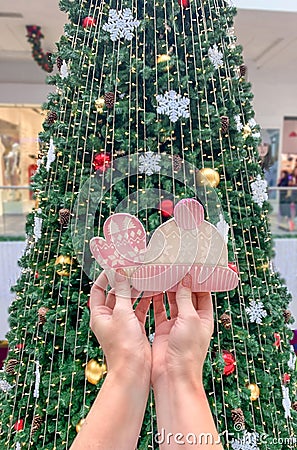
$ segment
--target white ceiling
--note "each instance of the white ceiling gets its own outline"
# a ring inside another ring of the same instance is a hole
[[[9,2],[5,0],[0,0],[0,13],[10,12],[19,13],[24,17],[10,19],[0,17],[0,83],[43,83],[46,73],[32,60],[29,43],[26,38],[26,32],[25,25],[40,25],[44,34],[43,47],[44,51],[55,51],[55,45],[63,31],[63,26],[68,17],[58,9],[59,0],[14,0]],[[270,82],[285,83],[297,83],[296,79],[297,67],[296,49],[297,43],[297,13],[239,9],[235,24],[239,43],[243,45],[245,59],[248,66],[250,65],[254,74],[259,77],[267,77]]]

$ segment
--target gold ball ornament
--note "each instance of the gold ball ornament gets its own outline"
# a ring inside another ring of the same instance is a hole
[[[203,168],[198,172],[197,177],[198,184],[203,185],[209,185],[212,187],[217,187],[220,181],[220,176],[218,172],[217,171],[210,168]]]
[[[249,137],[252,133],[252,131],[249,125],[245,125],[243,128],[243,136],[245,139]]]
[[[101,364],[94,359],[91,359],[87,364],[85,368],[85,376],[86,378],[91,384],[96,385],[104,375],[106,373],[107,369],[105,364]]]
[[[78,434],[81,429],[83,424],[84,424],[85,420],[84,418],[82,419],[77,423],[76,427],[76,431]]]
[[[164,72],[168,71],[172,68],[172,64],[168,63],[171,61],[171,56],[167,54],[161,54],[163,55],[159,55],[157,59],[157,64],[162,68]]]
[[[58,275],[63,276],[67,276],[67,278],[70,274],[69,271],[69,267],[66,267],[72,265],[72,260],[69,256],[61,255],[56,258],[55,265],[60,265],[63,267],[57,270]]]
[[[102,114],[103,112],[104,107],[105,103],[104,97],[102,97],[98,98],[95,102],[95,106],[98,113]]]
[[[246,386],[251,392],[250,400],[255,401],[259,398],[260,394],[260,390],[257,384],[253,383],[252,383]]]

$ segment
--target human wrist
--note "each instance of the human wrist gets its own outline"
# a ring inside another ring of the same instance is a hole
[[[199,390],[204,389],[203,384],[202,374],[202,370],[172,370],[168,369],[170,370],[165,370],[156,377],[152,378],[152,385],[155,390],[161,389],[174,390],[182,385],[183,387],[187,387],[187,386],[191,389],[195,389]]]

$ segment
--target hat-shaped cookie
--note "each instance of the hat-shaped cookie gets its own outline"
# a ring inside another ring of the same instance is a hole
[[[147,249],[145,242],[145,230],[137,218],[128,214],[115,214],[107,219],[104,225],[105,238],[93,238],[90,244],[91,250],[96,259],[105,270],[112,286],[114,285],[114,271],[120,267],[125,269],[132,286],[139,291],[157,292],[164,291],[175,291],[179,282],[189,272],[192,277],[192,292],[221,291],[227,291],[235,288],[238,283],[238,277],[236,272],[228,267],[228,260],[227,245],[215,226],[204,220],[204,211],[202,205],[194,199],[185,199],[176,204],[174,211],[174,217],[157,228],[151,238]]]

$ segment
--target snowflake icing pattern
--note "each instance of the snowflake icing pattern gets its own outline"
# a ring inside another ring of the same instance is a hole
[[[223,53],[220,51],[219,50],[217,44],[214,44],[214,46],[209,48],[208,55],[210,59],[210,60],[216,69],[223,65]]]
[[[139,169],[140,173],[144,173],[149,176],[153,174],[153,173],[160,172],[161,167],[159,164],[161,157],[160,155],[152,152],[153,151],[149,151],[139,157],[139,163],[140,161]]]
[[[110,9],[109,14],[108,23],[103,25],[103,30],[110,33],[110,39],[115,42],[117,40],[123,37],[128,40],[132,41],[134,28],[137,28],[140,24],[139,20],[134,19],[130,7],[118,12],[114,9]]]
[[[258,302],[254,300],[253,299],[250,303],[249,307],[246,308],[246,311],[249,316],[250,322],[260,324],[262,324],[262,318],[266,317],[267,313],[262,302]]]
[[[232,449],[235,450],[259,450],[258,446],[257,445],[257,441],[258,433],[254,432],[252,433],[245,431],[243,437],[240,439],[232,439],[231,444]]]
[[[186,97],[183,97],[174,90],[171,90],[163,95],[157,95],[156,98],[158,103],[157,112],[160,114],[166,114],[172,122],[176,122],[180,117],[189,118],[190,114],[188,108],[190,103],[190,99]]]
[[[261,207],[263,206],[264,201],[268,201],[267,186],[267,181],[263,179],[262,179],[260,175],[257,175],[256,180],[257,181],[252,182],[251,185],[252,193],[252,197],[253,201]]]

